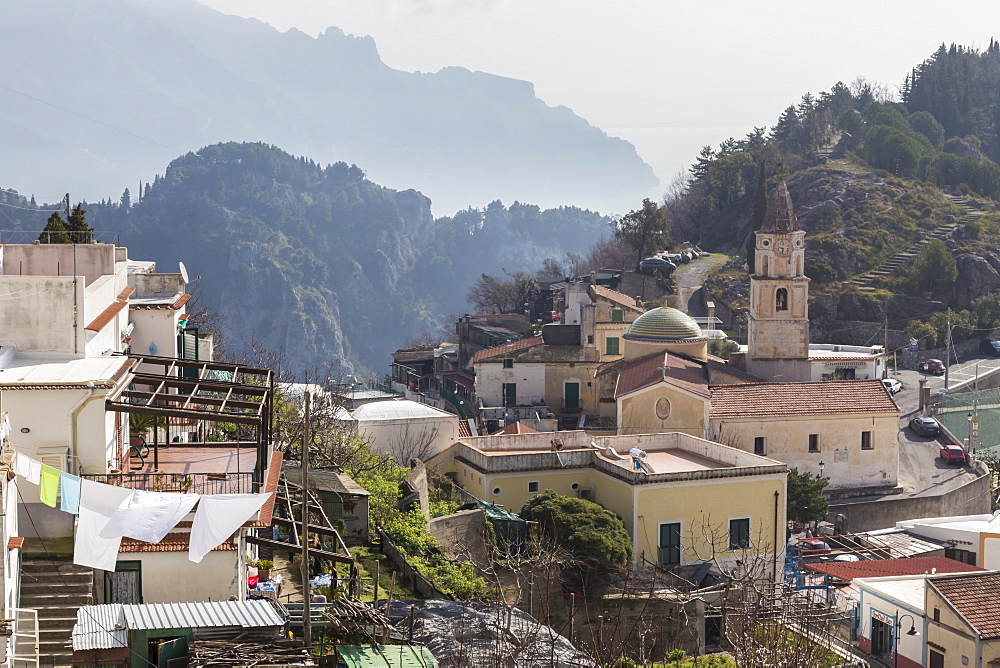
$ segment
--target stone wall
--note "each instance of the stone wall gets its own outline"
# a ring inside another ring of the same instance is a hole
[[[977,461],[976,466],[980,476],[966,484],[947,493],[931,496],[888,498],[875,501],[848,502],[831,504],[826,519],[835,525],[837,533],[853,533],[893,527],[896,522],[921,518],[991,513],[991,500],[990,477],[983,464]]]
[[[472,561],[479,564],[487,562],[487,551],[484,538],[485,522],[485,512],[478,509],[461,511],[448,515],[436,517],[430,520],[428,524],[428,531],[438,542],[442,551],[453,560]]]

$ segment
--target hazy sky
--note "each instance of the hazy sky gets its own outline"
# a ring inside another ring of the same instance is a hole
[[[565,105],[608,133],[629,140],[666,185],[674,174],[690,165],[702,145],[747,133],[753,126],[772,125],[781,111],[807,91],[817,94],[841,80],[848,84],[859,75],[897,90],[909,69],[930,55],[943,42],[986,47],[992,35],[990,26],[1000,26],[1000,3],[988,1],[866,0],[807,1],[611,0],[199,0],[223,12],[260,19],[283,31],[294,27],[313,36],[334,25],[353,35],[373,35],[384,63],[401,70],[431,72],[454,65],[533,82],[538,96],[550,105]]]

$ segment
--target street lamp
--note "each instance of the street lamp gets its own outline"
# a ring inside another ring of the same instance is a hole
[[[909,614],[904,614],[897,617],[895,626],[894,641],[895,647],[893,655],[893,668],[896,668],[897,664],[898,651],[899,647],[899,633],[902,623],[902,619],[908,616],[911,620],[911,627],[905,634],[909,636],[916,636],[920,634],[915,627],[915,620],[913,616]]]
[[[826,463],[821,460],[818,464],[819,468],[819,473],[818,478],[822,479],[824,472],[825,464]]]

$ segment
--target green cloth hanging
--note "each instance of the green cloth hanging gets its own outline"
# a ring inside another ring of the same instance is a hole
[[[57,469],[44,464],[41,466],[40,481],[40,501],[51,507],[55,507],[56,505],[61,472]]]

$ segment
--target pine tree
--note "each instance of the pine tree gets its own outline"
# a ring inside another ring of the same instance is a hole
[[[710,164],[715,157],[715,153],[713,149],[709,144],[702,148],[696,161],[690,170],[695,180],[701,179],[707,175],[708,169]]]
[[[78,203],[73,209],[66,223],[65,228],[69,235],[71,243],[93,243],[93,230],[87,223],[85,219],[85,210],[82,209],[82,205]]]
[[[43,244],[59,244],[72,243],[63,220],[58,212],[54,212],[48,219],[45,227],[37,240]]]
[[[795,106],[789,106],[782,114],[779,118],[778,123],[772,128],[771,135],[772,140],[779,141],[783,141],[787,140],[798,126],[799,120]]]
[[[131,197],[130,190],[126,187],[120,199],[120,204],[123,209],[127,211],[131,206]]]

